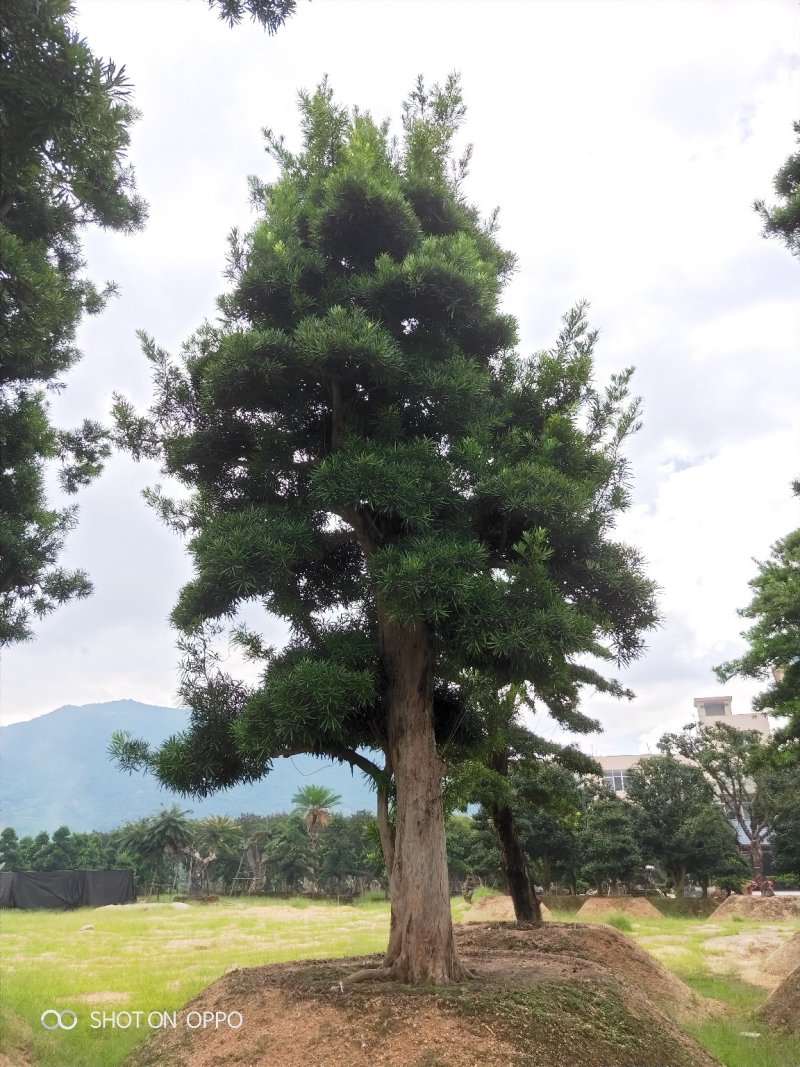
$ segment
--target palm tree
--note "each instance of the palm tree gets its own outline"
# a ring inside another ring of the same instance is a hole
[[[175,805],[169,809],[165,809],[146,822],[143,837],[143,845],[148,852],[153,853],[165,851],[186,864],[189,880],[189,895],[193,897],[203,896],[207,893],[208,883],[208,869],[217,858],[217,852],[213,850],[203,856],[193,844],[193,826],[187,819],[188,811],[182,811]]]
[[[341,796],[322,786],[316,785],[307,785],[296,792],[292,799],[296,811],[303,816],[308,833],[314,840],[320,830],[328,826],[331,816],[331,809],[337,806],[341,801]]]
[[[319,879],[319,832],[330,824],[331,809],[340,803],[341,797],[325,787],[311,784],[298,790],[292,799],[296,813],[304,819],[311,847],[315,884]]]
[[[200,851],[207,853],[212,852],[216,854],[215,878],[224,880],[227,884],[233,879],[240,863],[244,841],[241,829],[233,819],[226,815],[217,815],[207,817],[196,824],[195,844]]]

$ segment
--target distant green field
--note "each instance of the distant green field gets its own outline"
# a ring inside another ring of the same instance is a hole
[[[176,908],[170,903],[66,912],[0,912],[2,951],[2,1049],[12,1064],[39,1067],[116,1067],[149,1032],[148,1015],[172,1012],[229,969],[303,958],[327,958],[381,952],[388,939],[389,907],[384,901],[368,901],[353,906],[250,898]],[[691,1032],[729,1067],[800,1067],[800,1042],[769,1034],[750,1017],[767,993],[732,974],[712,974],[703,945],[708,938],[758,932],[759,923],[720,921],[713,933],[702,929],[710,920],[692,918],[630,919],[632,935],[697,991],[725,1002],[724,1013]],[[41,1025],[42,1012],[49,1009],[75,1011],[79,1021],[74,1030],[47,1032]],[[120,1028],[128,1019],[120,1012],[141,1012],[139,1029],[132,1014],[130,1028]],[[467,908],[460,899],[452,905],[456,920]],[[800,929],[800,922],[779,924],[787,930]],[[743,1031],[760,1033],[758,1040],[741,1036]],[[89,923],[94,930],[79,930]]]

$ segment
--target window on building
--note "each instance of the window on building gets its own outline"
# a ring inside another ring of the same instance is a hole
[[[703,705],[704,713],[706,717],[711,717],[724,716],[725,712],[725,705],[721,702],[708,702]]]
[[[604,781],[609,788],[616,792],[623,791],[627,792],[629,776],[627,771],[613,769],[604,773]]]

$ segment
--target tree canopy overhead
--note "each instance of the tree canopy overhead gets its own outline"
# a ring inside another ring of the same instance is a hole
[[[496,686],[530,684],[557,721],[572,729],[587,724],[576,705],[584,683],[622,695],[620,685],[587,664],[586,657],[625,664],[641,653],[643,632],[655,623],[654,589],[635,550],[613,539],[615,515],[628,504],[628,471],[620,446],[638,424],[638,403],[627,396],[631,370],[622,371],[604,391],[593,383],[592,353],[596,338],[580,305],[566,316],[555,348],[526,359],[515,353],[516,325],[498,301],[515,259],[497,243],[495,219],[485,222],[462,194],[470,152],[457,157],[453,142],[465,114],[457,77],[427,90],[421,79],[404,105],[401,138],[363,112],[340,108],[326,82],[312,95],[301,94],[303,146],[296,152],[267,130],[267,149],[279,170],[275,182],[250,182],[263,217],[248,236],[233,235],[229,268],[232,290],[219,300],[220,322],[202,326],[175,360],[144,337],[155,380],[156,402],[144,417],[120,399],[115,410],[120,437],[134,453],[160,458],[165,473],[192,491],[181,503],[154,490],[149,498],[169,523],[188,536],[196,574],[180,595],[172,620],[200,648],[208,623],[231,618],[250,599],[290,622],[293,637],[281,652],[264,648],[258,634],[239,628],[238,640],[264,668],[261,684],[248,688],[212,671],[199,652],[189,688],[191,729],[154,752],[131,741],[116,746],[124,766],[146,765],[172,788],[197,794],[267,772],[273,757],[297,750],[328,754],[394,780],[397,828],[391,865],[392,931],[386,962],[389,974],[410,981],[450,981],[465,976],[451,938],[441,785],[448,742],[475,727],[460,684],[466,670],[490,675]]]
[[[241,22],[245,15],[249,15],[252,21],[259,23],[272,36],[296,10],[297,0],[207,0],[209,8],[217,10],[218,17],[232,26]]]
[[[31,616],[40,617],[68,599],[87,595],[91,587],[86,573],[61,569],[57,562],[65,536],[74,521],[74,509],[54,510],[46,504],[43,469],[48,460],[62,460],[62,488],[71,493],[98,473],[108,448],[101,426],[87,419],[78,430],[59,430],[50,424],[46,392],[61,387],[60,377],[79,359],[74,333],[82,316],[99,312],[113,285],[101,291],[82,273],[80,230],[89,223],[129,233],[142,225],[146,209],[135,193],[132,170],[126,163],[130,124],[136,118],[124,69],[96,58],[71,24],[74,9],[69,0],[6,0],[0,9],[0,280],[0,493],[4,505],[0,525],[0,644],[31,638]]]

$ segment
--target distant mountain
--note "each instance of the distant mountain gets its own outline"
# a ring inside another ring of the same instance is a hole
[[[38,718],[0,729],[0,825],[13,827],[20,836],[44,830],[51,832],[63,824],[75,831],[109,831],[125,821],[147,816],[175,802],[198,818],[219,814],[234,816],[247,812],[266,814],[290,810],[293,793],[308,783],[323,785],[343,797],[339,810],[344,814],[374,807],[374,795],[363,775],[343,765],[304,755],[276,760],[272,771],[260,782],[233,788],[201,801],[185,799],[160,787],[150,775],[122,773],[110,760],[106,751],[112,731],[125,730],[155,745],[188,725],[188,711],[147,705],[129,700],[79,706],[65,706]]]

